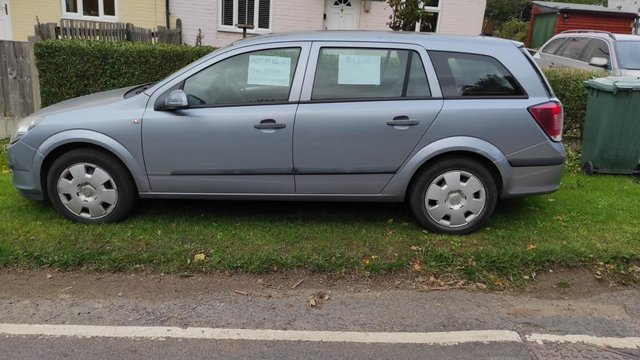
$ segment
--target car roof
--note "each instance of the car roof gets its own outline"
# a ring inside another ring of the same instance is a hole
[[[568,31],[557,34],[554,38],[565,37],[587,37],[598,38],[606,40],[608,39],[612,41],[640,41],[640,36],[636,35],[612,33],[600,31],[595,31],[579,30],[574,32]]]
[[[513,46],[514,41],[490,37],[478,36],[462,36],[440,35],[412,32],[382,31],[352,31],[348,30],[336,31],[325,31],[302,32],[290,33],[276,33],[254,37],[237,41],[232,44],[235,46],[242,46],[282,42],[301,41],[329,41],[374,42],[382,42],[418,44],[454,44],[462,46],[466,44],[477,44],[478,41],[482,41],[487,45],[503,46],[508,45]]]

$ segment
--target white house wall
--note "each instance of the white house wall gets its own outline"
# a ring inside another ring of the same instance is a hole
[[[181,18],[183,28],[183,41],[188,44],[194,44],[198,33],[201,28],[204,45],[223,46],[241,38],[242,34],[238,32],[217,31],[218,17],[218,0],[170,0],[170,10],[172,19]],[[324,0],[272,0],[273,9],[272,28],[273,32],[312,31],[323,29]],[[463,35],[478,35],[481,31],[486,3],[486,0],[441,0],[440,22],[438,32],[442,34]],[[364,12],[364,1],[362,1],[359,29],[364,30],[389,30],[387,23],[390,21],[391,10],[385,1],[372,1],[370,12]]]
[[[442,4],[441,7],[440,21],[438,33],[450,35],[470,35],[475,36],[481,34],[486,4],[486,0],[440,0]]]

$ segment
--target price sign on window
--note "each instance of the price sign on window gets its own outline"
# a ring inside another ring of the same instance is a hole
[[[381,56],[345,55],[341,54],[339,57],[339,66],[338,83],[344,85],[380,85]]]
[[[248,78],[247,83],[250,85],[277,86],[288,87],[290,82],[291,62],[291,58],[286,57],[251,55],[249,59]]]

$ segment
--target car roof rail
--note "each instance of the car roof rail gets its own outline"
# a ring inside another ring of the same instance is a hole
[[[578,29],[580,30],[566,30],[559,33],[561,34],[580,33],[595,33],[604,34],[608,35],[611,39],[616,40],[616,38],[615,34],[607,31],[597,30]]]

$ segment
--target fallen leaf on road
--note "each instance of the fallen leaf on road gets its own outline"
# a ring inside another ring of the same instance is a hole
[[[315,307],[317,304],[316,305],[316,300],[312,297],[310,298],[309,299],[309,304],[311,307]]]
[[[52,275],[48,273],[46,276],[48,280],[49,279],[53,278],[53,275]]]

